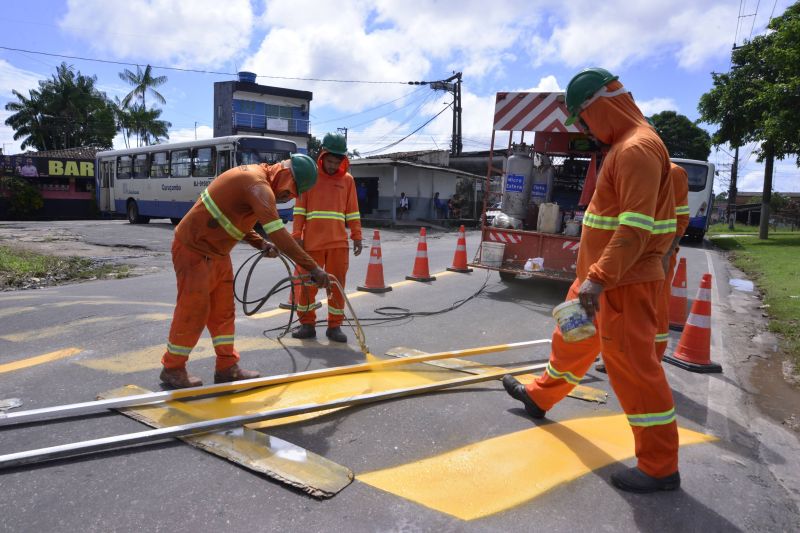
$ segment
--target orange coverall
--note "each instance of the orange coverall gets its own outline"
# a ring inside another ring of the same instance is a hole
[[[578,384],[601,350],[611,384],[627,416],[633,432],[638,468],[656,478],[670,475],[678,470],[678,439],[673,400],[663,369],[655,353],[654,339],[657,331],[656,307],[664,280],[663,257],[670,247],[675,232],[674,197],[668,176],[670,163],[667,150],[655,131],[648,124],[628,93],[612,97],[599,98],[582,112],[581,116],[592,129],[592,134],[611,147],[600,172],[595,192],[585,214],[577,266],[577,278],[570,289],[566,299],[576,299],[581,283],[587,278],[604,286],[596,319],[597,335],[579,342],[566,343],[557,327],[552,338],[552,351],[546,371],[534,382],[526,386],[527,393],[539,407],[547,411]],[[606,86],[611,91],[623,87],[617,80]]]
[[[225,370],[238,362],[240,356],[234,347],[234,332],[235,308],[233,290],[233,272],[229,252],[241,239],[259,250],[266,242],[252,229],[256,222],[260,223],[273,242],[299,264],[308,269],[315,269],[315,263],[295,242],[285,229],[277,211],[274,191],[296,190],[291,171],[280,163],[272,165],[251,165],[236,167],[215,178],[176,228],[172,249],[173,263],[177,279],[177,301],[162,364],[167,369],[183,368],[205,327],[209,330],[216,355],[216,371]]]
[[[658,330],[655,343],[657,357],[662,360],[668,344],[669,336],[669,306],[671,291],[671,286],[675,271],[679,246],[670,251],[669,268],[667,272],[657,310],[658,316]],[[689,223],[688,188],[688,177],[686,171],[679,165],[672,163],[669,175],[673,190],[676,209],[676,236],[683,236]]]
[[[324,149],[317,159],[318,175],[316,184],[298,198],[295,205],[292,237],[302,240],[304,250],[327,272],[335,276],[344,289],[349,265],[349,246],[346,227],[350,229],[350,238],[355,241],[363,240],[357,194],[354,179],[348,172],[349,162],[346,156],[333,176],[325,172],[322,158],[327,153]],[[315,325],[316,314],[313,308],[318,288],[310,281],[295,289],[295,295],[299,320],[301,324]],[[337,287],[331,285],[328,301],[328,328],[339,327],[344,319],[344,298]],[[301,274],[306,272],[299,269]]]

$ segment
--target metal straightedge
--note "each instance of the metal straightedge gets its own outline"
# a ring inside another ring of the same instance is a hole
[[[224,429],[267,420],[344,407],[349,407],[407,396],[431,392],[498,379],[507,374],[518,375],[545,369],[546,362],[532,365],[474,376],[451,379],[429,384],[369,394],[360,395],[317,404],[308,404],[250,414],[210,420],[127,434],[8,454],[0,456],[0,469],[32,464],[120,448],[172,438],[204,434]],[[405,358],[389,361],[407,363],[412,358]]]
[[[366,371],[378,371],[411,363],[500,352],[549,343],[550,339],[535,340],[427,354],[416,357],[379,361],[272,376],[219,384],[176,390],[156,392],[125,397],[99,400],[14,412],[0,412],[0,427],[62,417],[70,417],[102,412],[109,409],[149,405],[178,400],[188,400],[205,396],[216,395],[281,384],[305,380]]]

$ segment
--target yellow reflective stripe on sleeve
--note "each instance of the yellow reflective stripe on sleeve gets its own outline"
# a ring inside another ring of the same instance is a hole
[[[669,333],[660,333],[655,335],[655,342],[657,343],[664,342],[668,342],[669,338]]]
[[[176,345],[171,343],[167,343],[167,351],[172,354],[184,356],[189,356],[189,355],[193,348],[191,347]]]
[[[567,371],[561,372],[556,369],[549,363],[547,364],[546,371],[547,374],[554,379],[562,379],[573,385],[578,385],[582,378],[577,376],[572,373]]]
[[[656,220],[654,224],[652,234],[662,234],[675,233],[677,230],[677,219],[669,219],[667,220]]]
[[[681,206],[677,206],[676,209],[676,215],[680,216],[681,215],[687,215],[687,217],[690,213],[689,206],[687,205],[683,205]]]
[[[358,212],[354,212],[350,213],[346,213],[345,217],[347,221],[356,220],[360,220],[360,213]]]
[[[340,220],[344,222],[346,219],[345,214],[341,212],[331,211],[309,211],[306,215],[307,220],[320,219],[325,219]]]
[[[219,335],[221,336],[212,337],[212,342],[213,346],[230,345],[234,344],[234,335]]]
[[[652,233],[655,222],[654,218],[640,213],[632,212],[624,212],[619,215],[619,225],[626,225],[639,228]]]
[[[208,193],[206,188],[201,194],[201,199],[204,205],[211,215],[230,236],[236,240],[240,240],[244,237],[244,233],[234,226],[233,224],[218,207]]]
[[[627,415],[630,426],[647,427],[670,424],[675,421],[676,417],[674,407],[664,412],[658,413],[650,413],[631,415]]]
[[[278,219],[263,225],[263,229],[268,234],[284,228],[284,224],[283,224],[282,220]]]
[[[596,229],[613,231],[617,229],[619,222],[617,217],[600,216],[587,211],[584,216],[583,221],[583,225]]]

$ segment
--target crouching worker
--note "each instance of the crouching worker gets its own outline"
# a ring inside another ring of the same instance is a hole
[[[243,165],[224,172],[212,182],[176,228],[172,249],[173,263],[177,279],[177,300],[160,377],[163,383],[174,388],[202,386],[201,380],[188,374],[186,366],[189,356],[205,328],[209,330],[216,355],[214,382],[221,383],[259,377],[259,372],[241,369],[238,364],[240,356],[234,347],[235,313],[233,274],[230,251],[241,239],[270,257],[276,257],[279,249],[305,269],[317,286],[327,288],[329,284],[328,276],[296,242],[285,229],[277,211],[276,204],[286,202],[311,188],[317,180],[316,163],[306,155],[294,154],[291,158],[273,165],[261,164]],[[252,229],[256,223],[260,224],[272,242],[265,240]]]
[[[349,262],[348,227],[353,244],[353,254],[358,257],[362,250],[362,231],[355,182],[349,171],[346,140],[343,135],[329,133],[324,137],[321,152],[317,160],[318,174],[316,185],[298,198],[294,209],[293,236],[304,250],[331,275],[337,278],[343,289],[345,285]],[[295,290],[300,325],[293,331],[292,336],[299,339],[316,338],[316,315],[314,307],[317,290],[312,286],[304,286]],[[328,317],[326,335],[331,341],[347,343],[347,337],[341,328],[344,317],[344,298],[338,287],[333,286],[328,297]]]

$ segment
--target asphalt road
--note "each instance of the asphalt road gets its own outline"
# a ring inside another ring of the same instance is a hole
[[[800,450],[796,433],[761,412],[765,385],[753,377],[757,363],[746,357],[757,328],[758,301],[750,294],[730,290],[729,279],[738,275],[714,251],[689,246],[682,251],[689,264],[689,292],[692,297],[703,272],[713,271],[715,278],[712,358],[723,365],[724,374],[694,374],[665,365],[673,388],[680,427],[717,439],[681,447],[682,490],[643,497],[618,492],[607,479],[621,464],[604,456],[608,449],[586,437],[580,447],[540,439],[531,447],[510,446],[504,455],[478,455],[504,437],[531,433],[535,426],[495,382],[356,408],[265,431],[352,469],[357,479],[333,498],[321,501],[175,440],[0,472],[3,500],[2,531],[570,531],[796,531],[800,520]],[[159,391],[158,371],[175,299],[175,285],[169,257],[173,226],[157,223],[135,227],[119,221],[0,224],[0,231],[72,237],[59,240],[59,248],[131,263],[140,276],[0,294],[0,399],[20,398],[27,409],[91,400],[99,393],[129,384]],[[552,307],[561,302],[568,286],[548,281],[501,282],[496,273],[441,274],[452,261],[456,240],[454,234],[429,234],[430,271],[439,278],[433,283],[402,283],[384,295],[362,294],[351,301],[360,318],[374,317],[376,307],[395,306],[417,311],[445,310],[459,300],[479,294],[455,310],[365,328],[370,352],[380,355],[397,346],[435,352],[550,337]],[[329,346],[324,336],[283,350],[270,341],[278,333],[264,331],[284,325],[289,314],[268,313],[280,302],[272,299],[257,318],[245,318],[239,309],[237,330],[243,365],[267,376],[364,361],[352,337],[348,348]],[[0,454],[140,430],[145,427],[117,413],[0,429]],[[396,495],[403,489],[423,491],[409,481],[396,490],[382,490],[365,481],[365,474],[401,466],[409,468],[450,452],[450,470],[435,462],[453,495],[471,495],[474,517],[464,518],[420,502],[424,497]],[[400,283],[411,272],[418,239],[413,231],[381,231],[386,284]],[[618,415],[621,411],[612,391],[606,405],[567,398],[547,414],[552,422],[537,429],[558,435],[558,428],[571,421]],[[546,348],[479,356],[472,360],[508,368],[547,359]],[[535,497],[513,498],[514,491],[499,493],[492,486],[527,488],[553,478],[562,463],[586,472],[565,477]],[[263,293],[284,274],[277,261],[263,262],[254,276],[252,294]],[[369,250],[352,259],[348,287],[364,282]],[[191,360],[190,369],[210,384],[214,359],[206,353]],[[529,455],[541,460],[541,470],[522,473],[507,466]],[[590,370],[582,384],[610,392],[606,375]],[[252,253],[244,245],[234,249],[234,269]],[[470,232],[467,241],[468,255],[475,253],[479,235]],[[56,354],[51,361],[24,366],[43,354]]]

